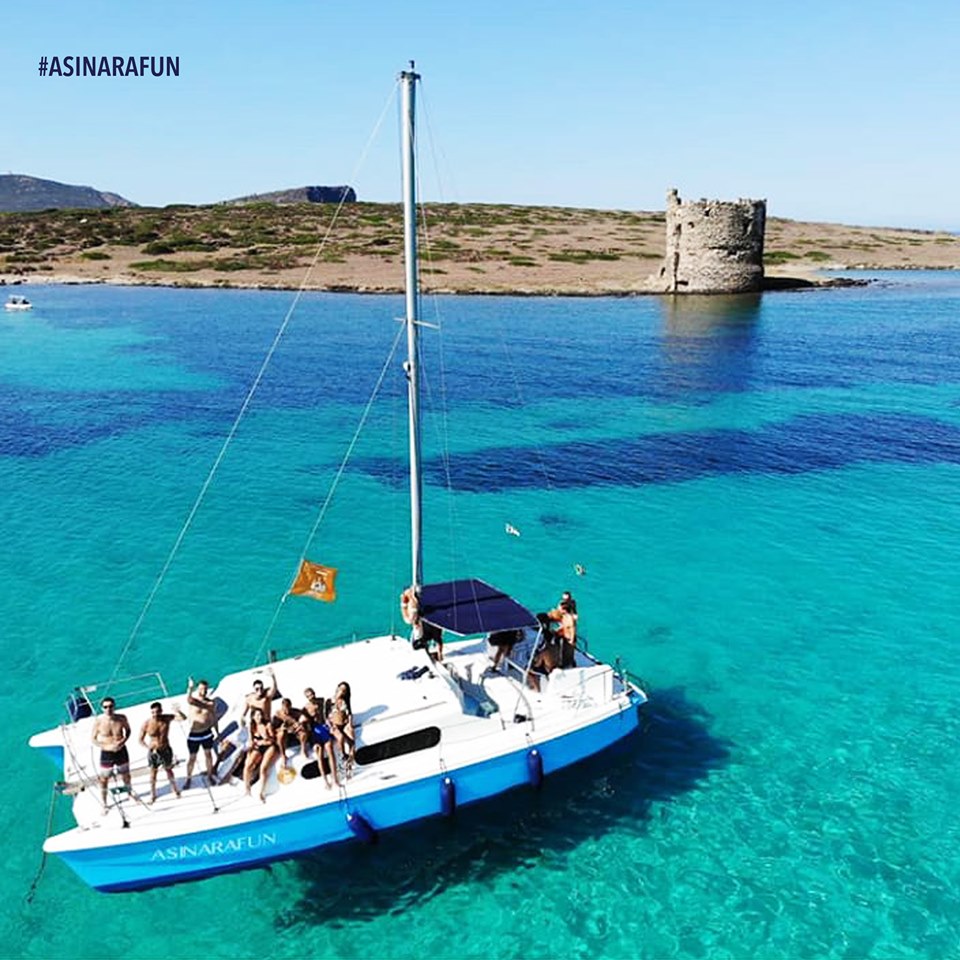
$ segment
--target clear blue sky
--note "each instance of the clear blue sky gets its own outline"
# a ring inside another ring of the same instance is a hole
[[[770,215],[848,223],[960,229],[960,4],[955,0],[791,2],[668,0],[508,0],[412,0],[407,14],[399,0],[137,2],[133,0],[3,0],[2,18],[0,170],[111,189],[140,204],[201,203],[291,186],[350,182],[363,200],[396,200],[398,192],[395,108],[361,169],[356,166],[401,68],[413,57],[424,78],[421,152],[425,199],[663,210],[665,190],[675,185],[684,198],[766,197]],[[39,56],[164,54],[180,57],[180,78],[38,77]]]

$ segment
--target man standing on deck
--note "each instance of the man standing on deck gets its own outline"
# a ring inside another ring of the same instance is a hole
[[[198,751],[202,748],[205,755],[208,783],[212,785],[216,782],[213,763],[213,750],[217,728],[217,721],[215,701],[209,697],[209,683],[205,680],[199,680],[194,693],[194,682],[191,676],[188,682],[187,697],[191,727],[187,737],[187,743],[189,756],[184,789],[189,789]]]
[[[158,770],[162,765],[167,774],[173,792],[179,799],[180,795],[173,770],[173,752],[169,740],[170,725],[174,719],[174,714],[164,714],[160,702],[153,702],[151,706],[151,716],[143,724],[140,734],[140,743],[148,749],[148,764],[150,768],[151,803],[156,801],[156,784]],[[187,719],[180,710],[175,708],[176,718],[182,720]]]
[[[115,700],[111,697],[105,697],[101,704],[103,712],[94,722],[92,732],[93,745],[100,747],[100,781],[103,812],[107,813],[107,786],[110,777],[115,770],[120,773],[128,792],[132,795],[132,789],[128,753],[126,744],[131,734],[131,728],[125,715],[115,713]]]
[[[550,620],[558,624],[557,632],[561,641],[561,659],[560,666],[566,668],[575,666],[575,657],[577,638],[578,615],[576,602],[569,591],[564,591],[556,608],[550,611],[547,615]]]

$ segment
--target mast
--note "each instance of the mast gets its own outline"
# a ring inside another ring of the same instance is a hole
[[[418,292],[415,150],[415,85],[420,78],[414,69],[414,62],[410,60],[409,69],[400,73],[401,91],[402,166],[404,225],[405,286],[406,303],[407,359],[404,365],[408,382],[408,407],[412,565],[411,586],[418,599],[422,583],[421,438],[419,398],[418,337]]]

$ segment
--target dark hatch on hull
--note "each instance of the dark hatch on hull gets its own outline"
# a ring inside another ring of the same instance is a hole
[[[356,762],[360,765],[365,765],[433,747],[439,743],[441,738],[441,730],[437,727],[433,726],[373,744],[363,746],[356,749]]]

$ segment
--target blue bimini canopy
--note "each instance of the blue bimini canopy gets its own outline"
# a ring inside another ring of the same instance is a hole
[[[481,580],[467,579],[426,585],[421,588],[421,615],[426,622],[461,636],[507,630],[539,625],[537,619],[530,611],[506,594]]]

